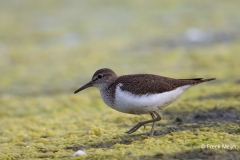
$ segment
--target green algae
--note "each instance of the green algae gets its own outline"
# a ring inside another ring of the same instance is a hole
[[[240,68],[239,39],[235,30],[239,28],[234,20],[239,13],[238,4],[221,1],[215,2],[170,1],[152,2],[145,3],[125,2],[115,4],[104,1],[104,5],[94,1],[88,3],[72,2],[68,4],[58,1],[51,1],[32,2],[25,0],[24,9],[13,3],[1,2],[1,17],[6,21],[1,25],[0,62],[0,107],[0,159],[124,159],[239,159],[240,141],[240,95],[239,74]],[[120,113],[106,106],[101,99],[97,89],[89,89],[76,95],[72,93],[89,80],[95,70],[102,67],[111,67],[117,74],[150,73],[178,78],[199,77],[209,78],[216,77],[216,81],[203,84],[190,89],[175,103],[161,111],[163,119],[157,123],[156,130],[153,137],[146,136],[151,126],[142,127],[136,133],[129,135],[124,133],[139,121],[149,120],[150,115],[131,115]],[[193,47],[177,45],[169,48],[177,37],[190,27],[199,26],[204,29],[210,28],[219,32],[227,32],[237,35],[232,41],[224,43],[211,43],[207,46]],[[63,34],[72,32],[82,36],[76,45],[66,45]],[[111,13],[115,16],[123,16],[127,13],[131,16],[116,26],[112,23]],[[73,157],[72,154],[78,150],[86,152],[86,156]],[[44,15],[50,15],[54,16],[55,21],[49,22]],[[106,17],[106,21],[98,22],[98,11],[102,17]],[[169,39],[169,43],[162,41],[158,42],[158,37]],[[68,12],[67,7],[80,14],[72,16],[72,12]],[[166,20],[167,13],[171,13],[172,19]],[[108,3],[106,12],[100,8]],[[201,14],[210,18],[196,18]],[[72,18],[63,18],[65,14]],[[79,12],[82,8],[86,13]],[[8,7],[15,10],[10,12]],[[166,47],[160,43],[167,43]],[[96,28],[100,28],[99,34]],[[40,14],[40,19],[36,16]]]
[[[210,154],[210,157],[214,155],[218,157],[220,155],[225,156],[229,154],[236,157],[240,149],[201,149],[201,145],[235,145],[240,146],[239,135],[239,119],[232,119],[226,120],[222,119],[208,119],[208,121],[200,121],[196,118],[192,120],[186,120],[191,113],[202,115],[209,113],[217,113],[223,109],[227,110],[229,108],[239,115],[239,103],[238,98],[231,99],[225,93],[238,90],[240,86],[236,83],[234,88],[220,83],[221,84],[210,84],[192,89],[185,93],[185,95],[176,102],[162,111],[163,119],[156,127],[155,136],[149,137],[145,135],[150,129],[149,125],[144,128],[140,128],[134,135],[127,135],[123,133],[138,122],[151,118],[147,115],[138,116],[119,113],[109,108],[97,96],[99,92],[95,89],[91,89],[76,96],[71,94],[35,97],[5,96],[1,96],[1,104],[8,107],[1,107],[1,113],[5,113],[1,116],[1,157],[11,159],[46,158],[59,158],[63,159],[67,158],[76,159],[76,157],[70,157],[76,150],[84,150],[88,155],[79,159],[123,159],[127,157],[135,159],[154,158],[172,158],[176,157],[180,158],[188,155],[205,156]],[[222,87],[224,96],[211,96],[211,94],[219,95],[220,91],[218,87]],[[198,90],[202,90],[210,94],[210,96],[200,94]],[[182,118],[182,123],[175,122],[176,117]],[[15,107],[18,111],[11,110]],[[91,100],[91,96],[96,97]]]

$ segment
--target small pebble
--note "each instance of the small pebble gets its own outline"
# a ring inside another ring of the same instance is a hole
[[[87,154],[83,151],[81,150],[80,150],[79,150],[73,154],[71,155],[74,156],[82,156]]]

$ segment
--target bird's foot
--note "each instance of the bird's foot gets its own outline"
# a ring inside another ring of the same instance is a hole
[[[130,134],[134,132],[140,128],[142,126],[146,124],[142,122],[139,122],[138,124],[133,127],[128,131],[126,133]]]

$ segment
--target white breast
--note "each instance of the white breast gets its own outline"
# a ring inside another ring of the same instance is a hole
[[[123,91],[120,87],[124,84],[119,84],[116,89],[115,96],[115,101],[113,108],[121,112],[133,114],[141,114],[148,113],[153,111],[157,111],[161,109],[175,101],[176,99],[180,97],[181,94],[193,85],[187,85],[180,87],[179,87],[174,90],[162,93],[156,94],[135,95],[130,92],[126,91]]]

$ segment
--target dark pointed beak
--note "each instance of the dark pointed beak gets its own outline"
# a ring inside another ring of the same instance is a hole
[[[89,87],[90,87],[94,86],[91,84],[93,84],[91,80],[90,82],[86,84],[80,88],[75,91],[74,94],[75,94]]]

